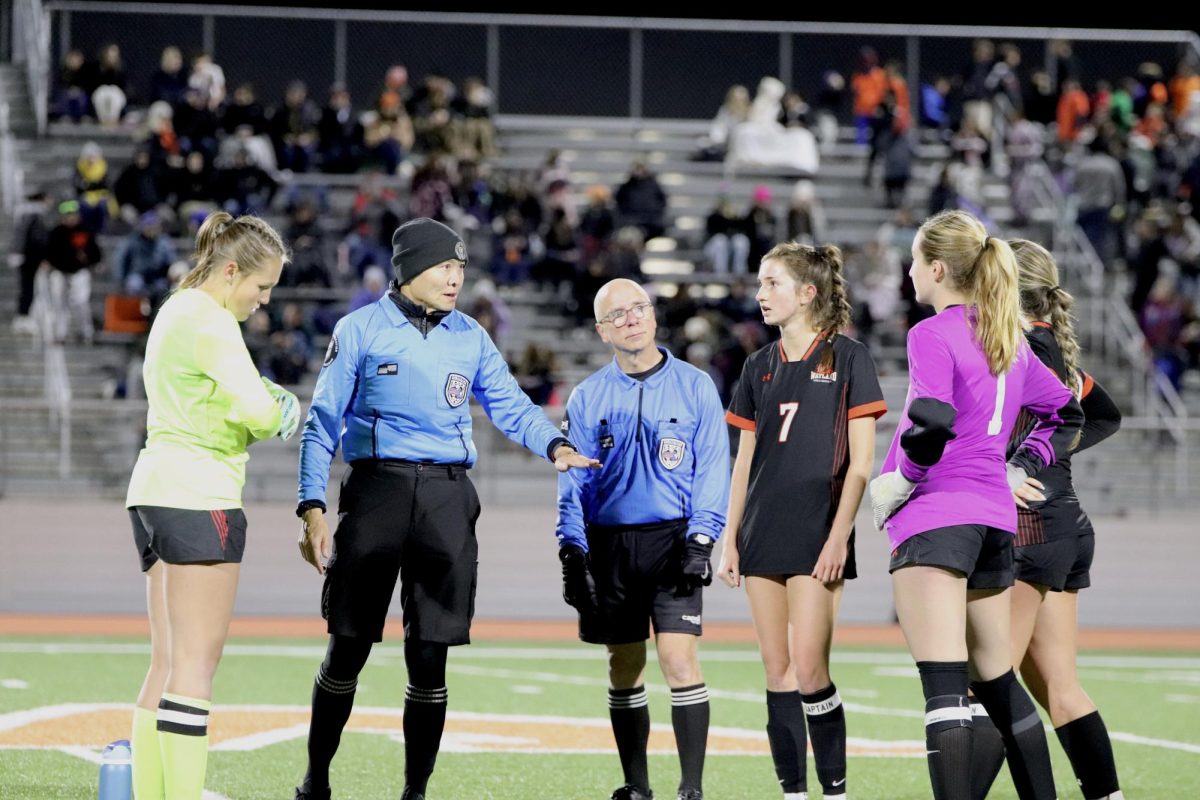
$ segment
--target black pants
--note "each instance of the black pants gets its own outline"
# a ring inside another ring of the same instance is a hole
[[[468,643],[476,589],[477,545],[474,527],[480,511],[478,495],[464,467],[375,460],[354,461],[343,482],[333,556],[327,569],[321,607],[330,634],[380,641],[396,580],[400,578],[405,638],[454,645]]]
[[[24,261],[21,265],[19,271],[19,278],[20,282],[17,309],[18,316],[25,316],[29,315],[34,297],[35,280],[39,263],[31,261]]]

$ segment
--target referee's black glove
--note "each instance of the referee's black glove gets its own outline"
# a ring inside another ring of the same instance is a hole
[[[687,540],[684,550],[681,571],[684,586],[694,587],[711,585],[713,574],[710,563],[710,559],[714,543],[710,540],[704,543],[697,541],[697,537],[693,536]]]
[[[560,548],[559,557],[562,565],[563,583],[563,600],[582,614],[594,613],[596,605],[594,583],[588,567],[587,554],[577,544],[567,544]]]

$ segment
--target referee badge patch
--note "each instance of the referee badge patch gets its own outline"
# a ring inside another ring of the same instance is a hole
[[[333,334],[330,339],[324,359],[323,364],[324,367],[328,367],[336,358],[339,352],[339,346],[336,334]]]
[[[455,257],[461,261],[466,261],[467,256],[465,246],[462,241],[455,242]]]
[[[678,467],[682,463],[686,445],[682,440],[675,438],[665,438],[660,441],[658,452],[658,457],[660,462],[666,470],[672,470]]]
[[[457,408],[466,402],[469,385],[469,380],[463,375],[456,373],[450,373],[446,382],[444,392],[445,398],[451,407]]]

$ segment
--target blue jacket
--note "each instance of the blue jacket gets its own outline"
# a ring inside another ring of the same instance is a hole
[[[562,436],[521,390],[503,358],[484,329],[470,317],[453,310],[424,337],[386,295],[378,301],[346,315],[335,327],[300,440],[299,500],[325,500],[329,466],[340,440],[346,462],[378,457],[430,463],[474,465],[476,456],[468,398],[473,394],[494,424],[509,438],[547,459],[549,444]]]
[[[723,407],[712,379],[692,365],[679,361],[663,350],[667,363],[643,382],[627,376],[614,361],[578,384],[568,400],[564,431],[581,454],[602,460],[602,470],[574,470],[559,475],[557,535],[560,545],[575,544],[587,550],[585,525],[617,526],[641,524],[688,518],[688,536],[703,533],[717,540],[724,527],[730,489],[730,454]]]

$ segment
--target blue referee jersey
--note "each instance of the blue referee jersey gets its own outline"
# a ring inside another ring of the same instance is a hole
[[[722,404],[710,376],[661,349],[666,360],[662,367],[642,381],[626,375],[614,361],[579,384],[569,397],[564,431],[581,454],[601,460],[601,470],[574,470],[559,475],[557,536],[560,545],[573,544],[587,550],[586,525],[627,526],[688,518],[688,536],[704,533],[717,540],[724,529],[730,486],[729,444]]]
[[[316,387],[301,439],[299,474],[299,500],[324,500],[330,464],[340,440],[346,462],[373,458],[472,466],[477,458],[468,400],[473,394],[493,423],[510,439],[547,459],[549,444],[563,437],[521,390],[504,359],[484,329],[472,317],[452,310],[424,338],[388,295],[342,318],[335,328]]]

